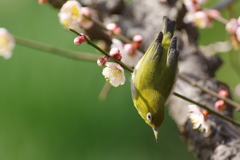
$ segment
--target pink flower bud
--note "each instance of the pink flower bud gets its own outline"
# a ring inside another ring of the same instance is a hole
[[[217,100],[215,103],[215,109],[219,111],[222,111],[226,109],[226,103],[222,100]]]
[[[208,11],[208,15],[211,17],[215,18],[220,17],[220,12],[219,11],[214,9],[211,9]]]
[[[107,25],[106,28],[111,31],[115,34],[121,34],[122,32],[121,28],[115,23],[111,23]]]
[[[80,45],[84,42],[85,42],[85,40],[83,36],[79,36],[74,39],[74,44],[79,46]]]
[[[125,44],[124,47],[124,51],[129,55],[134,55],[136,53],[136,49],[134,48],[133,44]]]
[[[80,27],[86,30],[90,29],[93,25],[94,24],[91,19],[87,18],[88,17],[93,17],[92,16],[92,13],[90,9],[87,7],[82,7],[81,10],[81,14],[84,15],[86,15],[81,17],[81,20],[79,24],[80,24]],[[86,16],[87,16],[86,18],[85,16]]]
[[[226,25],[226,28],[227,32],[231,34],[235,34],[237,30],[238,26],[238,22],[237,19],[233,19],[235,18],[231,19],[230,20]]]
[[[104,57],[99,58],[97,61],[98,66],[104,66],[108,60],[108,57],[106,56],[102,56]]]
[[[115,59],[120,60],[122,59],[122,55],[120,54],[120,50],[116,48],[112,48],[110,51],[110,56],[114,57]]]
[[[136,35],[133,37],[134,47],[137,48],[142,44],[143,38],[141,35]]]
[[[39,5],[40,4],[44,4],[48,3],[48,0],[38,0]]]
[[[88,39],[90,39],[86,34],[82,33],[80,34],[83,36],[79,36],[74,39],[74,44],[79,46],[80,45],[84,42],[86,42],[85,37]]]
[[[229,93],[225,90],[220,90],[218,93],[219,96],[224,97],[228,97],[229,95]]]
[[[82,7],[81,9],[81,13],[84,15],[91,17],[92,15],[92,14],[91,10],[87,7]]]

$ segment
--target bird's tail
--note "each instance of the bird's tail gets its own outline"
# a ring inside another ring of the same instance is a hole
[[[164,35],[168,33],[172,34],[171,35],[170,38],[172,38],[175,28],[176,24],[176,21],[171,20],[166,16],[164,16],[163,19],[163,24],[162,31]]]

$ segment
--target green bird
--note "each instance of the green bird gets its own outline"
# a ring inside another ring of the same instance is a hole
[[[179,53],[176,49],[177,41],[176,37],[172,38],[175,27],[175,21],[172,21],[165,16],[163,19],[163,26],[162,30],[154,41],[150,46],[142,58],[136,66],[132,75],[131,91],[134,104],[140,115],[145,121],[149,125],[152,127],[157,142],[158,135],[158,131],[164,119],[164,105],[170,94],[174,85],[178,71],[178,61]]]

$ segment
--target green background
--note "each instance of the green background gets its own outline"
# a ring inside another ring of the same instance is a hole
[[[159,143],[155,142],[154,136],[151,128],[141,119],[133,105],[130,94],[130,83],[129,85],[130,74],[127,74],[127,80],[126,84],[117,88],[113,88],[105,101],[99,101],[98,96],[105,82],[101,73],[103,68],[97,66],[96,62],[90,62],[74,60],[19,45],[16,45],[13,56],[10,60],[0,59],[0,160],[92,160],[103,159],[107,160],[134,159],[142,160],[153,159],[171,160],[174,159],[182,159],[186,160],[195,159],[179,136],[177,127],[166,111],[167,115],[162,127],[159,132]],[[0,27],[6,28],[13,34],[62,48],[85,52],[90,52],[97,53],[94,49],[86,45],[78,47],[73,44],[73,40],[75,35],[64,29],[60,24],[58,20],[58,11],[47,5],[39,5],[37,1],[29,0],[0,0]],[[201,35],[200,44],[206,44],[219,40],[226,40],[226,35],[223,24],[216,23],[216,28],[199,31]],[[217,78],[227,83],[232,88],[239,82],[239,78],[229,65],[229,59],[227,53],[222,55],[225,62],[218,72]]]

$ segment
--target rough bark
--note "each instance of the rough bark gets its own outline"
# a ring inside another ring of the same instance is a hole
[[[85,6],[89,6],[98,14],[94,15],[103,22],[107,22],[112,21],[117,23],[122,29],[124,35],[131,39],[135,34],[140,34],[144,37],[144,41],[141,50],[146,50],[157,34],[161,30],[162,22],[162,17],[166,15],[171,19],[175,19],[177,22],[177,27],[174,35],[178,38],[178,50],[180,51],[179,68],[179,72],[192,78],[199,83],[212,90],[217,92],[222,89],[228,90],[230,94],[228,86],[218,81],[214,78],[215,72],[223,62],[218,55],[207,59],[197,46],[198,33],[195,27],[190,24],[184,24],[182,20],[186,12],[184,5],[180,1],[174,0],[170,0],[166,3],[162,3],[158,0],[147,1],[145,0],[133,0],[130,5],[124,5],[123,0],[113,0],[109,1],[105,0],[82,0],[81,3]],[[211,125],[211,133],[205,134],[197,130],[192,129],[192,125],[188,118],[188,107],[189,103],[183,100],[173,96],[171,96],[168,103],[170,112],[170,114],[178,126],[182,137],[191,151],[195,154],[198,159],[205,160],[209,159],[216,160],[230,159],[233,160],[240,159],[240,133],[237,127],[211,114],[208,119]],[[176,92],[214,109],[214,104],[217,99],[205,93],[198,88],[192,86],[183,80],[178,78],[175,88]],[[109,39],[99,34],[97,38],[93,28],[87,31],[90,37],[94,37],[97,39],[105,39],[109,44]],[[222,114],[231,117],[233,111],[232,107],[228,105],[226,110],[220,113]],[[65,0],[53,0],[49,1],[57,8],[60,8],[58,4],[63,4]]]

